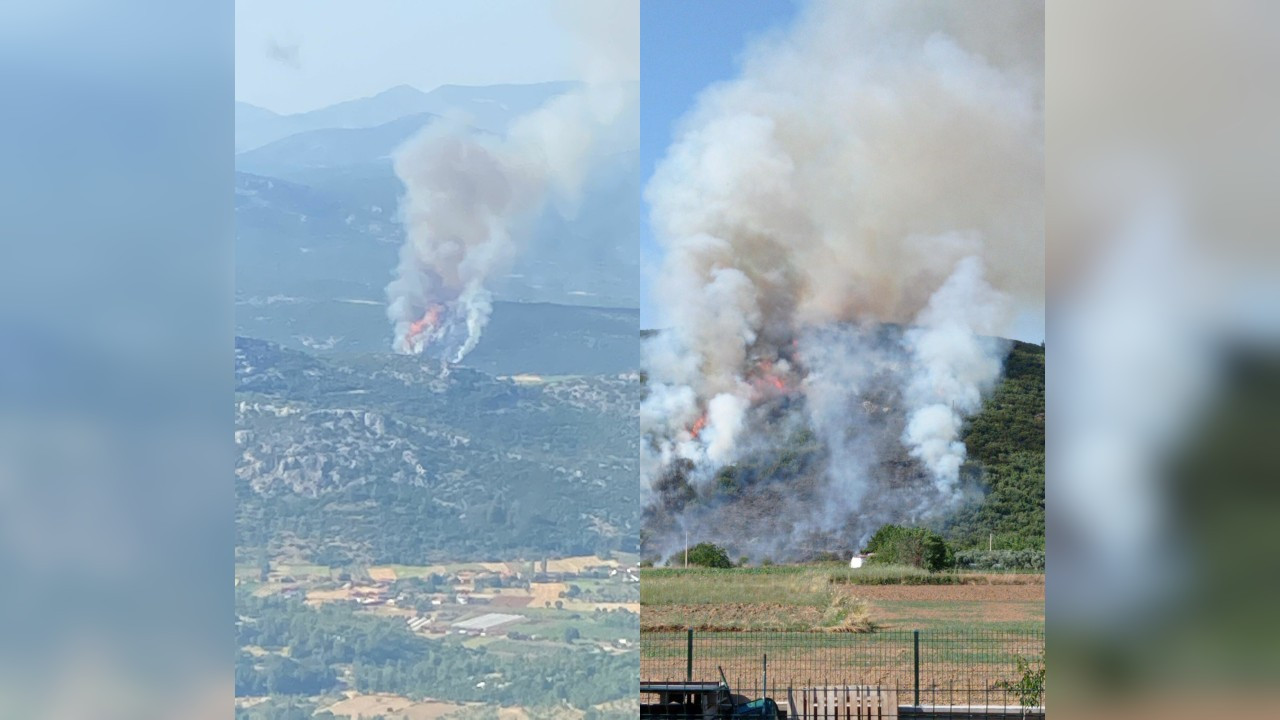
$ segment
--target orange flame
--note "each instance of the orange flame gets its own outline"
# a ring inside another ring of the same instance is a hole
[[[757,366],[760,377],[771,385],[775,389],[779,391],[786,391],[786,384],[780,376],[775,373],[775,366],[774,362],[768,359],[761,359]]]
[[[439,324],[441,314],[443,310],[443,306],[438,304],[433,304],[427,308],[422,317],[417,321],[413,322],[405,336],[404,342],[407,348],[411,348],[418,337],[424,333],[435,329]]]
[[[704,414],[698,418],[698,419],[691,428],[690,431],[693,438],[697,439],[707,423],[707,416]]]

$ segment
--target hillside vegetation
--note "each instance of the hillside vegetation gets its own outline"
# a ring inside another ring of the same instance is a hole
[[[710,483],[693,480],[691,466],[679,466],[659,481],[654,501],[646,507],[641,542],[645,557],[660,564],[674,551],[670,527],[697,527],[697,541],[709,540],[725,548],[732,559],[748,555],[753,562],[847,559],[858,543],[886,524],[912,525],[903,514],[902,497],[929,480],[920,465],[900,447],[872,468],[880,492],[867,495],[839,529],[828,532],[797,533],[798,521],[826,505],[831,458],[827,449],[809,428],[780,423],[776,432],[784,437],[775,447],[757,447],[733,464],[720,469]],[[1045,529],[1044,482],[1044,347],[1011,340],[1000,382],[962,431],[969,458],[961,470],[967,501],[952,514],[929,523],[928,529],[940,533],[950,552],[972,550],[1043,550]],[[869,398],[869,403],[886,409],[869,429],[881,435],[876,441],[896,445],[904,418],[892,398]],[[999,569],[1000,559],[963,555],[974,569]],[[949,557],[932,564],[950,565]],[[803,416],[788,407],[791,417]]]
[[[634,550],[638,519],[636,404],[639,386],[633,376],[574,377],[520,384],[459,367],[447,374],[414,358],[386,355],[326,359],[243,337],[236,346],[237,552],[243,562],[255,563],[266,556],[331,566],[380,563],[427,564],[438,561],[529,559]]]
[[[993,548],[1011,550],[1045,547],[1045,347],[1015,341],[1005,360],[1004,378],[978,414],[969,420],[964,436],[970,467],[977,471],[979,485],[985,493],[982,499],[965,507],[944,526],[944,535],[956,548],[985,547],[994,535]]]

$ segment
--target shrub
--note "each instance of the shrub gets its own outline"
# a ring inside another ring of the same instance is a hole
[[[1018,697],[1019,703],[1024,709],[1038,706],[1042,704],[1045,690],[1046,670],[1045,662],[1043,656],[1037,659],[1029,660],[1023,657],[1017,657],[1017,664],[1019,675],[1018,680],[1012,682],[1004,681],[996,683],[996,687],[1015,693]]]
[[[950,567],[954,561],[952,551],[940,535],[928,529],[893,525],[885,525],[878,530],[868,542],[865,551],[874,554],[868,561],[875,564],[888,564],[909,565],[931,571],[937,571]]]
[[[712,568],[732,568],[732,563],[725,549],[712,543],[705,542],[688,549],[688,561],[691,566],[698,566]]]
[[[1045,552],[1041,550],[966,550],[955,553],[955,564],[959,569],[986,571],[1019,570],[1043,572],[1045,568]]]

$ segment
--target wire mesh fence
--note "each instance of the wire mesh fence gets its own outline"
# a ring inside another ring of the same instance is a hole
[[[767,689],[770,696],[785,697],[787,689],[845,686],[872,686],[895,691],[903,704],[931,706],[1043,706],[1043,679],[1036,683],[1035,670],[1043,665],[1044,631],[925,631],[897,630],[866,633],[781,632],[644,632],[641,636],[641,680],[647,682],[719,680],[721,669],[734,693],[757,697]]]

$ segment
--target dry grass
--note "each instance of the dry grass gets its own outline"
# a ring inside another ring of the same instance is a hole
[[[593,612],[597,610],[609,611],[624,610],[634,613],[639,613],[641,610],[639,603],[603,602],[584,602],[573,600],[564,600],[564,609],[577,612]]]
[[[346,602],[352,600],[356,597],[350,588],[334,588],[332,589],[309,589],[306,593],[306,603],[310,605],[314,605],[327,602]]]
[[[584,712],[575,708],[564,706],[541,708],[509,707],[497,707],[490,705],[467,707],[447,716],[447,720],[491,720],[495,717],[499,720],[579,720],[584,716]]]
[[[532,583],[530,587],[530,593],[531,599],[530,606],[535,607],[545,607],[548,602],[554,607],[556,600],[562,600],[560,594],[567,590],[567,585],[563,583]]]
[[[398,695],[382,694],[354,694],[349,697],[334,704],[325,709],[336,716],[344,716],[355,720],[380,716],[402,718],[406,720],[438,720],[458,711],[466,706],[462,704],[430,700],[418,702]]]
[[[401,565],[371,566],[368,571],[372,578],[374,571],[390,570],[398,578],[426,577],[432,574],[448,574],[449,568],[444,565],[418,566]]]
[[[605,566],[616,567],[620,564],[617,560],[603,560],[593,555],[587,555],[548,560],[547,567],[548,572],[561,573],[579,574],[589,567]]]
[[[641,629],[656,630],[690,627],[705,630],[757,631],[762,630],[820,630],[834,632],[859,632],[872,629],[866,606],[850,588],[832,583],[823,572],[770,572],[689,570],[676,572],[646,573],[641,582]]]

